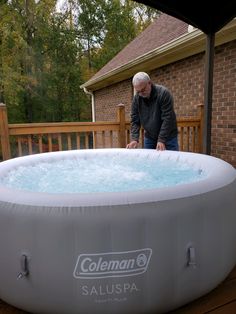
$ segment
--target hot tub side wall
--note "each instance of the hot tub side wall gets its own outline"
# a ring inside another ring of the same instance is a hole
[[[100,313],[104,314],[117,313],[162,313],[182,305],[206,293],[218,285],[232,269],[236,262],[236,180],[230,184],[217,190],[202,194],[173,200],[117,206],[68,207],[44,207],[19,205],[12,203],[0,202],[0,250],[1,254],[0,265],[0,298],[13,305],[34,313],[55,313],[59,314]],[[29,275],[16,279],[22,271],[21,259],[22,255],[27,256]],[[108,263],[119,261],[119,266],[108,269]]]

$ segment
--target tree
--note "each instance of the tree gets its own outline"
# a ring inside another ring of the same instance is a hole
[[[80,0],[79,3],[78,28],[81,30],[81,34],[86,34],[86,41],[84,47],[88,62],[88,66],[90,70],[90,76],[103,66],[110,60],[132,40],[157,16],[157,11],[155,10],[129,0],[122,1],[120,0],[96,0],[91,1],[87,0]]]
[[[83,0],[81,1],[77,1],[77,22],[75,26],[77,28],[79,40],[80,40],[83,47],[84,55],[87,61],[88,71],[93,75],[93,54],[94,50],[100,49],[102,45],[104,37],[105,30],[104,25],[105,27],[105,20],[106,0]]]
[[[83,108],[88,102],[87,96],[81,91],[79,87],[82,81],[78,58],[80,47],[77,40],[75,31],[69,23],[68,12],[61,14],[55,12],[55,1],[40,1],[36,2],[35,1],[15,1],[7,2],[1,5],[1,10],[2,18],[0,23],[1,65],[0,71],[1,75],[1,99],[7,102],[8,108],[9,118],[16,122],[51,121],[76,120],[80,119]]]
[[[36,56],[35,45],[37,25],[36,2],[27,0],[25,1],[21,1],[11,0],[1,4],[1,22],[0,26],[2,38],[1,46],[2,56],[2,83],[4,87],[4,99],[8,106],[9,118],[14,118],[14,122],[19,121],[19,122],[24,121],[31,122],[33,118],[33,107],[32,98],[37,81],[35,76],[36,70],[35,64]]]
[[[82,83],[81,72],[79,62],[80,48],[76,39],[77,35],[63,15],[56,15],[51,19],[50,27],[47,34],[44,35],[45,44],[47,48],[45,52],[45,58],[48,62],[45,63],[42,86],[47,89],[44,94],[44,99],[46,95],[48,106],[51,110],[48,112],[52,121],[80,120],[82,107],[87,104],[86,97],[79,87]]]
[[[155,15],[157,11],[148,11],[146,7],[129,0],[64,0],[64,8],[60,13],[56,9],[56,0],[0,0],[0,101],[4,101],[8,108],[9,121],[14,123],[23,122],[66,121],[78,121],[91,119],[89,98],[80,88],[81,84],[88,79],[143,30]]]

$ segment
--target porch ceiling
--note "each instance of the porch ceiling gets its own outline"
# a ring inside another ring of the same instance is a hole
[[[188,0],[180,0],[176,1],[170,0],[135,0],[133,1],[142,3],[166,13],[179,19],[202,30],[206,34],[210,34],[215,33],[225,26],[228,23],[236,16],[236,4],[235,0],[226,0],[222,3],[203,0],[192,1]]]

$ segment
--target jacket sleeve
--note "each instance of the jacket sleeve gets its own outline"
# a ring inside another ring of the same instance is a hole
[[[140,120],[138,105],[138,100],[136,96],[135,95],[132,102],[131,111],[131,140],[134,140],[139,141],[139,134],[141,125]]]
[[[165,89],[162,95],[162,99],[160,100],[161,108],[161,117],[162,123],[158,138],[158,141],[161,142],[165,143],[169,137],[176,123],[176,118],[174,110],[174,102],[173,97],[170,92],[166,89]]]

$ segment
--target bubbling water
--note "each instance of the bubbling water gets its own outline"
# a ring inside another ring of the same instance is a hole
[[[0,184],[10,188],[35,192],[60,193],[83,193],[106,192],[136,191],[141,190],[154,189],[171,186],[202,180],[206,176],[200,169],[193,169],[190,165],[171,160],[162,160],[156,159],[148,160],[145,158],[135,158],[128,156],[121,158],[115,155],[111,156],[102,155],[93,157],[75,157],[68,159],[49,161],[42,161],[36,164],[22,165],[8,172],[4,177],[0,179]]]

